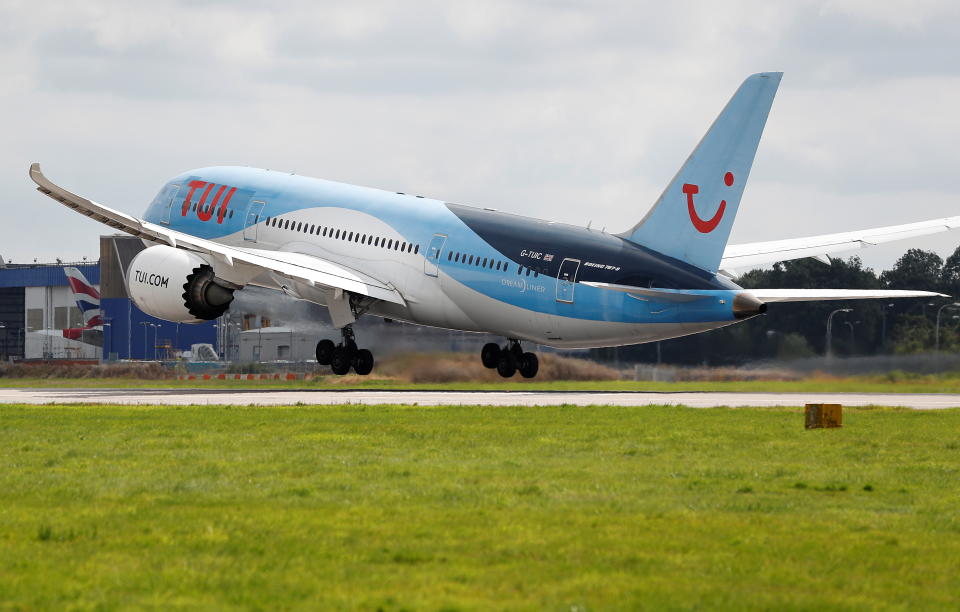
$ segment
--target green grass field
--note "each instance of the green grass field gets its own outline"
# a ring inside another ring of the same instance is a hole
[[[690,608],[836,609],[867,608],[956,608],[960,598],[960,410],[917,412],[882,409],[846,410],[844,429],[804,431],[800,409],[573,408],[295,406],[283,408],[217,407],[0,406],[0,609],[258,608],[426,610],[509,609],[580,610]]]
[[[178,388],[221,389],[346,389],[478,390],[635,391],[668,392],[698,391],[761,392],[960,393],[960,376],[951,375],[898,375],[838,378],[814,378],[792,381],[688,381],[666,382],[640,381],[545,381],[514,379],[492,382],[412,383],[390,379],[359,377],[321,377],[309,380],[277,381],[188,380],[140,380],[133,378],[0,378],[0,387],[21,388]]]

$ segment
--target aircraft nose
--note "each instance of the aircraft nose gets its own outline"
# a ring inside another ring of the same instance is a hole
[[[732,309],[733,314],[736,319],[744,319],[765,313],[767,310],[767,304],[761,301],[754,296],[748,293],[739,293],[734,299]]]

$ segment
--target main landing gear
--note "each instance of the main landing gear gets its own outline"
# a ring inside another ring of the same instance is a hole
[[[495,368],[502,377],[507,378],[512,377],[518,370],[523,378],[531,378],[537,375],[539,367],[538,357],[532,352],[523,352],[519,341],[515,339],[510,339],[508,345],[501,347],[495,343],[489,343],[484,346],[481,352],[481,359],[484,366],[491,369]]]
[[[357,375],[368,375],[373,369],[374,359],[370,350],[357,348],[352,327],[348,326],[341,329],[342,342],[336,346],[332,340],[324,339],[319,341],[316,348],[316,356],[318,364],[331,366],[333,373],[339,375],[346,375],[352,367]]]

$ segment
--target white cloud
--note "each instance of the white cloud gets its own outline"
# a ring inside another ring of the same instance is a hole
[[[33,193],[25,168],[40,160],[53,178],[82,193],[135,214],[167,177],[191,167],[229,163],[295,170],[303,174],[410,192],[615,230],[626,228],[643,215],[745,75],[762,70],[786,70],[733,237],[750,240],[859,227],[872,218],[886,224],[956,214],[960,81],[956,35],[960,20],[952,2],[898,4],[740,1],[723,3],[527,2],[288,2],[282,6],[253,2],[0,2],[0,97],[6,146],[0,150],[0,183],[12,203],[0,254],[20,260],[97,254],[96,236],[105,229]],[[866,251],[863,260],[879,268],[891,264],[897,252],[873,261]]]

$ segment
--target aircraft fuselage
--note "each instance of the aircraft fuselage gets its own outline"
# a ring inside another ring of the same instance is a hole
[[[242,248],[302,253],[333,261],[393,286],[403,297],[406,305],[375,302],[367,313],[432,326],[471,331],[482,331],[552,346],[569,348],[634,344],[695,333],[737,322],[731,306],[741,289],[729,280],[605,232],[426,198],[265,170],[237,167],[217,167],[190,171],[167,183],[146,211],[145,220],[226,245]],[[706,292],[703,299],[680,302],[590,286],[584,282]],[[265,275],[254,283],[283,290],[294,296],[325,304],[325,292]]]

